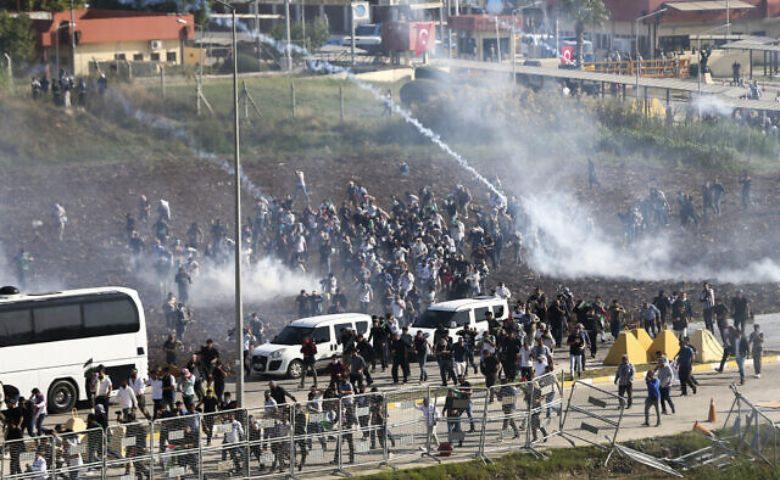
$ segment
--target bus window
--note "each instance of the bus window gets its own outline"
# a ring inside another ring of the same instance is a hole
[[[137,332],[140,327],[137,314],[131,301],[122,299],[118,300],[114,300],[84,303],[84,336],[95,336]]]
[[[80,307],[78,304],[47,307],[38,307],[33,309],[34,326],[35,338],[36,342],[46,342],[77,338],[80,338],[83,334]]]
[[[27,308],[18,310],[0,311],[0,347],[23,345],[28,344],[33,342],[33,333],[31,311]]]

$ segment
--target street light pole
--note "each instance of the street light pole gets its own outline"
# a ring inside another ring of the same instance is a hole
[[[240,159],[239,114],[237,43],[236,31],[237,27],[236,8],[220,0],[215,0],[220,4],[231,10],[232,14],[233,79],[233,100],[234,156],[235,218],[235,249],[234,253],[235,289],[235,328],[234,332],[238,359],[236,367],[236,402],[239,407],[243,406],[244,392],[244,370],[243,327],[243,311],[241,285],[242,238],[241,221],[241,182]]]
[[[635,97],[638,101],[639,97],[639,87],[641,64],[639,60],[639,22],[643,20],[654,16],[659,15],[669,10],[665,7],[655,12],[642,16],[638,17],[635,21],[635,61],[636,65],[635,72]]]
[[[287,45],[286,43],[285,54],[287,66],[287,70],[289,73],[292,69],[291,52],[291,35],[290,12],[290,0],[285,0],[286,39]]]
[[[74,14],[74,1],[70,0],[70,20],[71,26],[70,30],[71,36],[71,75],[76,76],[76,62],[75,58],[76,52],[76,47],[75,32],[76,26]]]

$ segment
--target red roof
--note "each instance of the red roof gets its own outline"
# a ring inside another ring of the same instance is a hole
[[[136,12],[105,10],[78,10],[75,14],[76,30],[80,44],[93,44],[160,40],[181,40],[193,38],[194,32],[194,17],[190,15],[182,15],[146,12]],[[53,14],[52,19],[45,21],[35,21],[34,26],[39,35],[38,44],[45,47],[54,45],[56,41],[56,32],[59,26],[70,24],[70,13],[66,11]],[[69,32],[69,28],[65,27],[61,32]]]

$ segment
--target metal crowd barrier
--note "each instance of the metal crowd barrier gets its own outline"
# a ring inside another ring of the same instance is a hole
[[[735,396],[734,401],[724,424],[722,432],[722,438],[729,443],[736,451],[749,451],[757,458],[776,468],[778,464],[777,442],[778,438],[778,427],[776,423],[741,393],[736,385],[730,385]]]
[[[0,445],[0,478],[13,480],[50,478],[136,480],[178,479],[197,480],[218,477],[272,478],[327,473],[348,473],[349,469],[362,466],[393,466],[414,459],[431,459],[439,462],[442,457],[484,458],[507,449],[535,452],[534,446],[562,432],[562,384],[560,376],[549,374],[527,382],[504,383],[491,388],[420,386],[384,392],[361,393],[339,398],[312,397],[307,402],[278,405],[270,403],[259,409],[240,409],[117,424],[108,427],[8,441]],[[436,415],[426,421],[424,401],[436,409]]]

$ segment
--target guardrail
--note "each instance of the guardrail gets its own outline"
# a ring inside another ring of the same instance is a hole
[[[489,454],[511,449],[537,453],[535,446],[562,431],[562,376],[551,373],[527,382],[505,383],[491,388],[423,386],[385,392],[375,392],[253,409],[241,409],[118,424],[109,427],[8,441],[0,445],[0,478],[18,480],[66,477],[72,480],[91,478],[126,480],[152,480],[160,478],[195,479],[218,476],[263,478],[333,472],[346,474],[352,468],[390,466],[413,459],[428,459],[440,462],[440,457],[486,458]]]

